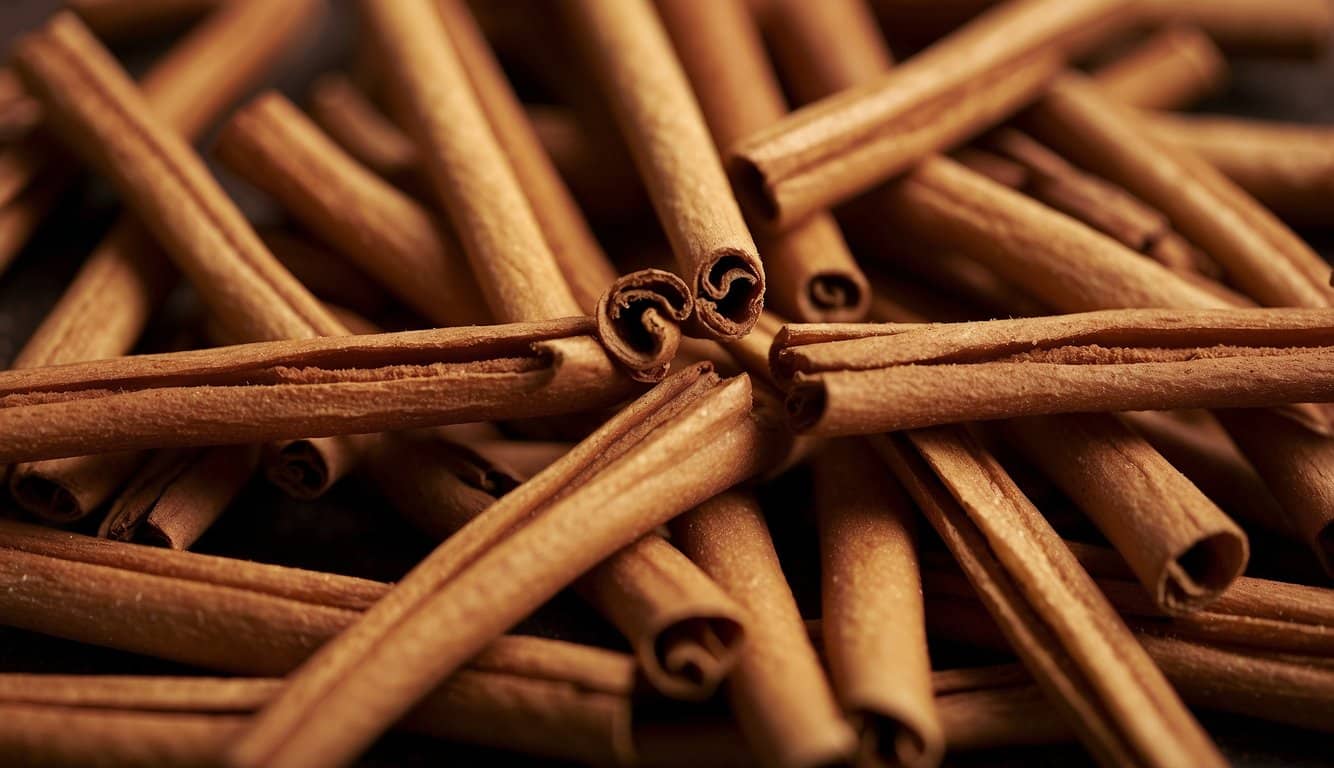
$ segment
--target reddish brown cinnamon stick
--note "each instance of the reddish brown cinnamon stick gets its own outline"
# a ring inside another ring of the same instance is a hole
[[[865,445],[844,441],[831,443],[814,461],[815,487],[821,546],[823,650],[839,702],[861,728],[861,756],[887,765],[928,766],[937,764],[943,751],[942,733],[932,697],[919,572],[914,537],[914,510],[900,487],[891,481]]]
[[[20,80],[10,67],[0,67],[0,142],[17,140],[33,129],[40,120],[40,107],[29,97]]]
[[[1058,2],[1025,0],[988,11],[902,65],[859,88],[806,107],[735,146],[731,151],[755,214],[787,227],[814,211],[845,200],[906,169],[932,152],[943,150],[1009,115],[1034,97],[1073,51],[1133,18],[1131,3],[1109,0]]]
[[[748,493],[732,492],[715,497],[671,524],[681,549],[744,605],[750,614],[749,639],[730,684],[730,699],[748,743],[766,764],[781,766],[820,766],[848,760],[856,749],[856,736],[843,717],[802,624],[792,593],[786,582],[757,502]]]
[[[690,332],[716,340],[736,340],[750,331],[763,307],[765,276],[756,249],[730,189],[700,111],[666,35],[647,0],[577,0],[564,8],[578,42],[611,105],[670,241],[680,275],[690,287],[696,311]]]
[[[723,152],[734,142],[782,118],[788,110],[778,82],[768,62],[758,30],[742,0],[700,3],[689,0],[659,0],[656,7],[690,80],[718,149]],[[766,300],[780,315],[807,322],[859,320],[866,312],[868,287],[831,215],[817,215],[797,228],[779,235],[759,237],[758,245],[765,258]]]
[[[97,35],[105,40],[120,40],[151,35],[214,11],[228,0],[66,0],[65,5],[77,14]]]

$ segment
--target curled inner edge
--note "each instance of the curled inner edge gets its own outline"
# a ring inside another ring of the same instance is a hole
[[[765,277],[757,256],[738,249],[718,253],[697,272],[693,326],[708,337],[734,341],[747,334],[757,321],[764,306]]]
[[[687,285],[674,273],[656,269],[644,269],[624,275],[616,280],[600,298],[595,312],[599,336],[604,346],[614,359],[625,368],[632,379],[644,382],[656,382],[665,376],[678,349],[681,337],[680,325],[690,317],[694,308]]]

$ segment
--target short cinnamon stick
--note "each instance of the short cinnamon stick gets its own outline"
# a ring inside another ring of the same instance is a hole
[[[1227,62],[1209,35],[1193,26],[1170,26],[1096,71],[1095,78],[1105,93],[1119,101],[1145,109],[1171,110],[1184,108],[1220,89],[1228,77]]]
[[[1082,0],[1078,2],[1023,1],[992,8],[897,68],[856,89],[810,105],[736,145],[731,152],[753,213],[780,226],[790,226],[812,212],[845,200],[897,174],[932,152],[946,149],[1006,117],[1035,97],[1069,54],[1133,19],[1132,4],[1115,0]]]
[[[718,340],[736,340],[750,331],[762,310],[766,279],[755,246],[729,186],[698,105],[663,28],[647,0],[579,0],[564,7],[571,28],[615,114],[673,250],[679,272],[691,290],[696,314],[688,329],[691,333]]]
[[[887,327],[885,335],[871,336],[871,328],[851,326],[861,338],[804,345],[800,326],[793,326],[775,343],[775,372],[792,383],[787,404],[794,428],[826,435],[866,433],[969,420],[1058,413],[1202,407],[1254,407],[1329,399],[1328,310],[1120,310],[1049,317],[921,327]]]
[[[719,151],[725,151],[734,142],[782,118],[788,111],[779,83],[767,59],[759,31],[743,0],[701,3],[684,0],[658,0],[657,8],[691,84]],[[868,287],[831,215],[815,215],[799,227],[777,235],[760,235],[757,244],[765,259],[766,302],[781,315],[803,322],[854,321],[865,315]]]
[[[712,499],[672,523],[673,534],[681,549],[735,597],[749,611],[748,639],[730,683],[729,698],[748,743],[766,764],[780,766],[820,766],[848,760],[856,750],[857,737],[844,718],[808,638],[757,502],[748,494],[733,491]]]
[[[836,698],[861,729],[861,755],[884,765],[929,766],[937,764],[943,752],[943,737],[931,694],[930,674],[914,528],[915,511],[904,493],[863,445],[842,440],[829,444],[814,460],[816,510],[820,526],[823,648]]]
[[[235,443],[372,432],[437,424],[570,413],[611,404],[632,393],[630,383],[618,374],[590,334],[591,320],[577,318],[540,324],[477,327],[262,343],[189,352],[139,356],[0,374],[9,407],[0,409],[0,432],[15,436],[0,453],[0,461],[23,461],[104,451]]]

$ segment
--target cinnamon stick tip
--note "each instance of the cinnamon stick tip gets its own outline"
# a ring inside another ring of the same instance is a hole
[[[10,476],[10,492],[16,503],[27,512],[45,521],[62,524],[75,522],[87,516],[92,510],[83,507],[74,493],[59,482],[38,472],[16,469]]]
[[[676,274],[656,269],[644,269],[618,278],[599,299],[595,312],[599,337],[609,353],[626,368],[631,378],[643,382],[657,382],[665,376],[679,346],[681,334],[680,324],[690,317],[694,307],[688,287]]]
[[[748,334],[759,318],[764,306],[765,276],[758,255],[753,249],[731,247],[718,249],[702,261],[694,277],[694,304],[693,327],[695,331],[710,338],[723,341],[736,340]]]
[[[1158,588],[1160,604],[1174,611],[1188,611],[1208,603],[1224,591],[1244,570],[1249,557],[1248,540],[1240,530],[1223,530],[1201,538],[1175,557],[1162,576]]]
[[[944,736],[939,727],[930,727],[928,723],[915,723],[910,720],[885,713],[868,711],[860,714],[861,732],[857,765],[902,766],[906,768],[923,768],[938,765],[944,753]]]
[[[827,392],[824,382],[818,378],[797,374],[793,379],[785,401],[785,407],[790,428],[798,434],[810,432],[819,424],[827,409]]]
[[[656,690],[674,699],[690,701],[701,701],[710,698],[735,665],[744,641],[744,628],[737,617],[725,615],[703,615],[693,611],[690,616],[670,624],[661,630],[651,643],[640,648],[638,654],[643,671]]]
[[[863,319],[870,304],[870,290],[863,276],[842,271],[820,273],[810,278],[805,298],[810,310],[809,315],[817,322],[851,322]]]
[[[264,466],[265,475],[270,482],[292,498],[300,500],[313,500],[323,495],[332,484],[332,473],[320,451],[305,440],[297,440],[266,451]]]
[[[745,154],[745,146],[741,145],[733,149],[727,159],[727,170],[737,199],[752,221],[756,221],[766,227],[777,228],[784,215],[780,202],[767,180],[763,170],[759,164]]]

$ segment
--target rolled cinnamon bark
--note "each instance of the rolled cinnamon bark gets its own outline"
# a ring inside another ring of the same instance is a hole
[[[269,342],[189,352],[127,357],[81,364],[0,373],[6,406],[0,409],[0,433],[15,436],[0,453],[0,461],[32,460],[99,451],[254,442],[289,438],[363,433],[439,424],[569,413],[610,405],[632,393],[632,383],[619,375],[591,334],[591,319],[576,318],[551,322]]]
[[[849,760],[856,750],[857,736],[844,719],[805,630],[792,593],[787,584],[757,502],[748,493],[732,492],[717,496],[672,523],[672,531],[682,550],[743,604],[749,613],[748,640],[729,685],[729,699],[748,743],[766,764],[780,766],[821,766]]]
[[[84,23],[102,39],[118,41],[151,35],[189,21],[214,11],[227,0],[66,0],[64,5],[78,15]]]
[[[1189,24],[1200,28],[1227,50],[1235,53],[1312,57],[1328,49],[1331,35],[1334,31],[1334,13],[1329,4],[1320,0],[1278,0],[1274,3],[1257,0],[1148,0],[1142,9],[1143,21],[1152,24]]]
[[[1212,602],[1243,573],[1250,549],[1245,534],[1220,509],[1148,444],[1112,416],[1090,414],[1060,418],[1040,417],[1013,420],[1003,425],[1004,433],[1080,507],[1125,557],[1159,609],[1174,613],[1186,612]],[[1126,463],[1138,468],[1129,474],[1119,468]],[[1127,478],[1140,478],[1138,484],[1127,487]]]
[[[476,324],[491,318],[468,264],[452,234],[417,203],[356,164],[291,103],[277,92],[266,92],[232,115],[215,145],[218,156],[229,169],[276,198],[301,223],[361,269],[379,280],[419,315],[441,326]]]
[[[564,6],[572,30],[615,114],[672,247],[679,272],[691,291],[696,314],[687,329],[693,334],[717,340],[735,340],[750,332],[763,307],[765,276],[755,246],[731,190],[696,100],[666,35],[647,0],[577,0]]]
[[[624,364],[630,377],[638,381],[649,382],[661,380],[666,374],[681,342],[681,324],[687,321],[694,309],[689,287],[673,273],[655,269],[645,269],[627,274],[615,280],[598,301],[594,312],[600,338],[612,356]]]
[[[1047,317],[919,327],[885,327],[879,336],[872,326],[845,326],[855,338],[831,341],[823,330],[809,338],[799,326],[791,326],[775,343],[774,371],[782,380],[791,381],[787,408],[794,428],[826,435],[861,434],[975,419],[1060,413],[1201,407],[1253,407],[1325,400],[1330,397],[1329,310],[1121,310]]]
[[[788,111],[781,89],[765,53],[760,34],[743,0],[702,3],[687,0],[659,0],[656,4],[666,32],[670,35],[719,151],[725,151],[731,144],[782,118]],[[757,244],[764,257],[767,303],[780,314],[801,322],[856,321],[865,315],[869,288],[831,215],[819,213],[794,229],[775,235],[760,234]]]
[[[1022,661],[1097,759],[1103,763],[1224,765],[1224,760],[1146,654],[1053,530],[997,462],[962,430],[931,429],[874,438],[873,443],[937,530]]]
[[[176,278],[174,270],[146,230],[131,216],[123,216],[93,252],[65,292],[16,357],[12,367],[24,368],[119,356],[129,352]],[[154,111],[189,138],[199,135],[222,109],[260,77],[305,21],[321,7],[316,1],[274,4],[258,0],[243,0],[210,17],[168,52],[143,79],[143,94]],[[11,472],[11,488],[22,505],[36,514],[78,519],[100,505],[127,480],[138,463],[125,456],[99,455],[15,466]],[[0,220],[11,214],[28,215],[34,211],[23,202],[0,214]]]
[[[1096,71],[1095,77],[1100,87],[1113,99],[1145,109],[1171,110],[1184,108],[1221,89],[1228,77],[1228,64],[1209,35],[1193,26],[1170,26]]]
[[[675,374],[626,408],[550,467],[499,501],[439,547],[357,623],[291,676],[282,694],[260,713],[227,756],[235,765],[283,765],[346,760],[360,751],[437,683],[511,625],[601,560],[671,517],[767,467],[775,459],[773,442],[781,439],[752,419],[749,380],[743,376],[722,383],[702,365]],[[592,519],[583,512],[591,507],[603,512]]]
[[[259,452],[258,447],[241,445],[217,447],[190,451],[166,451],[157,453],[112,505],[98,529],[99,536],[126,541],[135,540],[176,549],[188,549],[218,518],[249,481],[257,465]]]
[[[1134,19],[1133,4],[1118,0],[1081,0],[1077,2],[1026,0],[992,8],[897,68],[860,87],[803,108],[765,130],[736,144],[731,151],[746,201],[756,215],[779,226],[788,227],[815,211],[839,203],[897,174],[934,151],[944,150],[999,121],[1034,99],[1070,54]]]
[[[861,759],[885,765],[932,766],[938,763],[945,747],[933,699],[914,532],[914,510],[903,492],[863,445],[845,440],[828,444],[814,461],[815,502],[820,527],[823,649],[837,699],[861,729]]]
[[[340,146],[360,163],[378,175],[417,196],[424,197],[428,192],[415,144],[381,112],[349,77],[340,73],[322,75],[312,86],[309,95],[309,110],[311,118]]]

